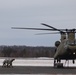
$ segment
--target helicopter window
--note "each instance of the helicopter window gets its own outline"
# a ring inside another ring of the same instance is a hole
[[[64,42],[64,45],[68,44],[67,43],[67,42],[68,41]]]
[[[74,44],[76,44],[76,40],[75,39]]]
[[[69,41],[67,39],[66,44],[69,44]]]
[[[63,44],[66,45],[66,42]]]
[[[66,41],[67,44],[72,45],[76,44],[76,40],[72,41],[68,41],[70,40]]]

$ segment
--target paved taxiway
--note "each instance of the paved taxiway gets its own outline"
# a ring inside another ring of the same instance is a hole
[[[72,64],[72,61],[69,62],[69,68],[68,66],[67,68],[68,64],[65,65],[65,61],[61,61],[64,63],[65,67],[66,68],[59,68],[61,69],[57,68],[54,68],[53,65],[53,60],[50,59],[52,58],[23,58],[25,59],[21,58],[15,58],[15,62],[14,60],[13,65],[15,67],[11,68],[2,68],[1,65],[2,67],[2,62],[6,59],[8,58],[0,58],[0,75],[8,74],[6,75],[14,74],[12,75],[19,74],[17,75],[21,74],[20,75],[24,74],[25,75],[30,75],[28,74],[33,75],[43,75],[41,74],[46,75],[53,75],[51,74],[56,75],[61,74],[59,75],[67,74],[65,75],[70,74],[71,75],[76,74],[76,64]]]
[[[41,67],[37,66],[38,67],[34,66],[15,66],[12,68],[2,68],[0,65],[0,74],[76,74],[76,67],[69,67],[61,68],[47,67],[43,67],[39,66]]]

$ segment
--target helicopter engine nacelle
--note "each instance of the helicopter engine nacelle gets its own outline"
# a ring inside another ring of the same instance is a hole
[[[60,41],[56,41],[55,44],[56,48],[57,47],[60,45]]]

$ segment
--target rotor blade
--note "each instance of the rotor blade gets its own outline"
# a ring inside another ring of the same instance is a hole
[[[50,27],[50,26],[46,24],[41,24],[47,26],[51,28],[52,28],[54,29],[50,29],[38,28],[29,28],[17,27],[10,27],[13,29],[21,29],[34,30],[39,30],[52,31],[59,31],[60,33],[64,33],[75,32],[76,33],[76,31],[75,31],[76,29],[61,29],[57,29],[53,27]],[[64,31],[66,32],[63,32]]]
[[[59,34],[61,32],[56,32],[52,33],[39,33],[34,35],[40,35],[51,34]]]
[[[53,29],[61,32],[64,32],[62,31],[61,30],[51,26],[43,23],[40,23],[43,25]]]
[[[13,29],[23,29],[34,30],[43,30],[52,31],[56,31],[53,29],[49,29],[37,28],[28,28],[16,27],[10,27]]]
[[[49,25],[42,23],[41,24],[43,25],[54,29],[55,30],[62,32],[64,31],[68,32],[66,31],[76,31],[75,27],[74,29],[58,29]]]

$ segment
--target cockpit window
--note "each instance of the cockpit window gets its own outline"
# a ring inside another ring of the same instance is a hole
[[[76,44],[76,40],[72,41],[67,40],[66,43],[67,44],[71,45],[75,45]]]

